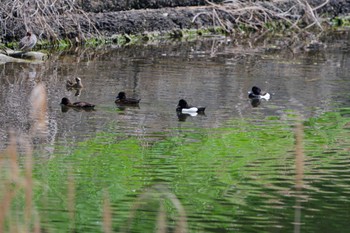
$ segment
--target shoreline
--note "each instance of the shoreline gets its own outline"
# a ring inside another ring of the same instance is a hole
[[[264,23],[254,22],[256,25],[248,21],[239,21],[227,9],[222,9],[222,5],[211,3],[213,5],[201,6],[167,7],[156,9],[134,9],[125,11],[103,12],[96,13],[92,12],[85,12],[81,14],[73,13],[69,17],[57,16],[57,21],[62,21],[67,26],[64,28],[57,28],[54,21],[48,21],[46,26],[47,28],[34,27],[35,22],[33,20],[33,25],[21,25],[21,20],[12,22],[13,29],[9,29],[2,39],[4,44],[12,49],[23,35],[27,28],[31,28],[38,35],[40,42],[38,47],[44,48],[49,47],[68,47],[84,45],[98,45],[107,43],[111,43],[121,45],[146,42],[151,40],[172,39],[177,39],[197,36],[226,35],[235,36],[239,34],[247,34],[253,31],[263,34],[269,31],[274,31],[282,34],[291,31],[295,30],[297,24],[293,25],[287,21],[281,22],[281,18],[276,18],[272,15],[270,21]],[[350,13],[350,4],[345,1],[338,1],[332,0],[325,5],[309,13],[314,16],[315,23],[306,13],[300,16],[305,22],[309,21],[309,25],[300,27],[299,31],[306,30],[311,31],[307,26],[318,27],[322,27],[321,23],[325,24],[325,28],[332,24],[340,24],[338,26],[348,24],[349,20],[345,17]],[[322,2],[318,0],[310,1],[320,6]],[[288,9],[289,5],[282,5],[281,9]],[[344,24],[342,17],[346,19]],[[44,31],[50,29],[50,33]],[[318,16],[323,14],[323,18]],[[336,19],[336,23],[331,21]],[[258,20],[259,15],[256,16]]]

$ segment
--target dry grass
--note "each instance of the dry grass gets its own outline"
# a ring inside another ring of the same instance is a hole
[[[96,36],[99,34],[97,29],[92,24],[88,14],[79,7],[75,0],[2,0],[0,3],[0,27],[2,31],[2,35],[8,35],[18,37],[24,36],[25,31],[32,31],[37,34],[41,38],[47,39],[53,41],[60,39],[60,35],[64,35],[70,39],[75,39],[77,43],[86,39],[86,37],[92,34]],[[22,35],[17,35],[19,31]]]
[[[157,213],[156,228],[156,233],[166,233],[168,228],[167,221],[167,213],[164,206],[165,201],[170,201],[175,209],[177,213],[177,218],[175,222],[175,226],[173,232],[176,233],[186,233],[188,228],[187,225],[187,219],[185,210],[180,201],[166,186],[159,184],[151,187],[140,195],[135,202],[130,212],[129,218],[125,228],[121,232],[130,232],[133,225],[133,221],[135,220],[136,216],[136,212],[141,209],[144,204],[155,201],[159,203],[159,209]]]
[[[47,39],[54,42],[60,39],[68,39],[76,43],[82,42],[91,37],[95,38],[101,35],[94,22],[93,15],[84,11],[79,4],[84,4],[73,0],[2,0],[0,3],[0,27],[3,38],[14,38],[18,39],[25,35],[25,31],[32,31],[38,35],[40,39]],[[299,30],[305,30],[315,26],[322,30],[322,23],[316,11],[327,4],[330,0],[326,0],[321,4],[317,6],[311,6],[307,0],[273,0],[267,1],[227,0],[222,4],[216,4],[207,0],[208,5],[212,6],[212,11],[198,14],[192,19],[194,21],[203,14],[211,17],[214,26],[219,26],[224,29],[227,33],[232,33],[238,28],[251,28],[257,30],[263,29],[266,24],[280,21],[291,28]]]
[[[209,15],[212,17],[214,26],[221,26],[226,32],[231,33],[239,26],[260,31],[266,25],[275,21],[280,21],[292,28],[298,29],[298,31],[307,29],[313,26],[316,26],[322,30],[320,19],[317,14],[317,10],[330,2],[327,0],[318,6],[312,7],[307,0],[285,0],[263,1],[230,0],[226,0],[223,4],[217,4],[207,1],[208,4],[212,6],[212,11]],[[193,21],[202,14],[207,14],[209,13],[201,13],[194,17]]]
[[[2,191],[0,198],[1,205],[0,206],[0,232],[40,232],[40,223],[38,215],[33,208],[33,185],[34,187],[32,176],[33,164],[31,139],[39,133],[44,137],[47,127],[47,122],[46,117],[47,113],[46,92],[44,87],[42,84],[38,84],[33,90],[30,97],[30,102],[32,106],[31,111],[32,126],[29,135],[16,135],[12,132],[10,132],[10,141],[7,148],[0,156],[0,160],[1,182],[0,186]],[[15,197],[23,194],[25,203],[23,210],[16,209],[11,211],[11,204]],[[24,159],[24,169],[21,168],[18,162],[17,142],[18,143],[25,148]],[[23,211],[23,219],[19,219],[20,214],[15,211]],[[8,226],[6,229],[6,221]]]
[[[104,201],[103,206],[103,232],[108,233],[112,233],[112,214],[110,201],[109,197],[107,193],[105,193]]]
[[[294,233],[300,233],[301,231],[301,215],[303,199],[302,191],[303,187],[304,169],[304,161],[303,140],[303,126],[300,122],[296,125],[295,132],[295,156],[296,154],[295,161],[295,171],[296,175],[295,180],[296,195],[294,215]]]

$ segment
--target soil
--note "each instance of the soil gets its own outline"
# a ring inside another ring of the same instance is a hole
[[[154,10],[137,10],[118,12],[100,13],[96,14],[95,20],[97,29],[106,36],[111,36],[114,34],[135,34],[153,32],[164,32],[188,29],[195,29],[211,27],[213,26],[213,18],[206,14],[212,9],[205,7],[182,7],[180,8],[163,8]],[[192,19],[197,15],[199,15],[195,21]]]
[[[198,6],[206,5],[206,0],[103,0],[105,1],[97,0],[85,0],[80,2],[80,6],[87,12],[92,12],[96,13],[103,12],[109,12],[122,11],[142,9],[156,9],[170,7]],[[223,2],[223,0],[212,0],[213,3],[218,3]]]
[[[198,6],[205,5],[205,0],[174,0],[170,1],[166,0],[121,0],[115,0],[103,1],[89,0],[85,2],[91,5],[90,12],[100,12],[98,13],[93,13],[91,18],[102,35],[109,36],[117,34],[137,34],[151,32],[166,32],[187,29],[193,29],[208,28],[219,25],[218,21],[214,26],[212,15],[213,8],[209,6]],[[350,13],[350,1],[346,0],[331,0],[325,6],[317,10],[317,14],[326,14],[329,18]],[[318,6],[326,0],[312,0],[307,2],[312,6]],[[221,12],[223,18],[228,21],[234,24],[235,20],[231,17],[223,12]],[[133,9],[125,11],[119,11],[117,10]],[[286,11],[289,6],[284,6]],[[217,3],[223,0],[216,0]],[[82,7],[86,8],[87,4]]]
[[[97,0],[85,0],[80,2],[82,8],[86,11],[90,21],[82,20],[78,20],[80,23],[79,27],[75,26],[64,28],[52,28],[60,38],[76,39],[81,37],[78,32],[81,29],[86,32],[91,32],[90,38],[98,36],[93,29],[97,29],[100,35],[107,37],[112,37],[115,35],[129,34],[129,35],[153,33],[172,33],[181,37],[182,30],[187,29],[206,29],[221,25],[219,21],[213,21],[213,8],[204,0],[107,0],[103,1]],[[329,0],[328,4],[317,10],[317,14],[325,14],[329,18],[350,13],[350,1],[346,0]],[[22,22],[18,21],[13,21],[11,28],[4,34],[2,39],[5,43],[18,40],[25,30]],[[223,11],[217,11],[223,20],[227,23],[235,24],[235,19]],[[309,4],[313,7],[318,6],[327,0],[308,0]],[[62,21],[66,25],[75,25],[74,19],[70,19],[63,18]],[[41,34],[41,39],[48,38],[42,30],[38,31],[33,30],[35,34]],[[286,11],[291,7],[287,5],[281,6]],[[83,15],[79,15],[71,18],[83,19]],[[224,0],[213,0],[211,1],[219,4]]]

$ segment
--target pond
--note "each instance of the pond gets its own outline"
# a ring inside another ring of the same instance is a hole
[[[48,61],[41,63],[1,64],[0,93],[0,149],[4,150],[9,144],[9,131],[13,131],[18,138],[30,133],[33,123],[30,117],[31,112],[30,93],[39,82],[45,84],[47,96],[46,114],[48,130],[44,137],[33,137],[33,172],[32,221],[39,219],[42,232],[112,232],[164,232],[233,232],[342,232],[349,226],[350,192],[350,130],[350,58],[349,33],[339,32],[325,39],[326,48],[316,51],[301,51],[295,54],[289,50],[248,43],[238,46],[233,38],[210,38],[193,41],[182,41],[122,47],[110,46],[51,53]],[[7,216],[2,216],[7,230],[12,223],[23,225],[24,198],[21,191],[11,201],[13,208]],[[177,114],[175,110],[180,98],[186,99],[190,104],[206,106],[205,114],[194,116]],[[60,103],[63,96],[75,101],[85,101],[96,104],[95,111],[83,111],[75,109],[62,109]],[[255,85],[272,94],[269,101],[262,100],[257,104],[248,99],[248,91]],[[114,102],[119,91],[125,91],[129,97],[142,98],[139,106],[118,106]],[[84,86],[80,91],[66,89],[66,80],[73,80],[80,77]],[[20,168],[25,167],[25,148],[17,138]],[[0,175],[2,191],[6,186],[7,175]],[[296,137],[302,138],[300,144],[296,143]],[[4,203],[6,194],[1,194]]]

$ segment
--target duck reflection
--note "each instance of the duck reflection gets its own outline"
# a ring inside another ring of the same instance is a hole
[[[125,111],[127,108],[140,109],[140,106],[137,104],[129,105],[121,104],[117,104],[117,108],[122,111]]]
[[[179,121],[181,122],[185,122],[188,117],[194,117],[198,115],[205,116],[205,113],[204,112],[200,112],[196,113],[198,112],[188,113],[183,113],[179,111],[177,111],[177,116]]]
[[[250,104],[251,102],[252,107],[258,107],[261,103],[261,99],[251,99]]]
[[[74,95],[76,96],[80,96],[81,94],[81,90],[83,89],[76,89],[76,91]]]
[[[62,105],[61,106],[61,110],[63,113],[67,112],[71,109],[72,109],[77,112],[88,112],[97,111],[93,108],[73,108],[68,106]]]

